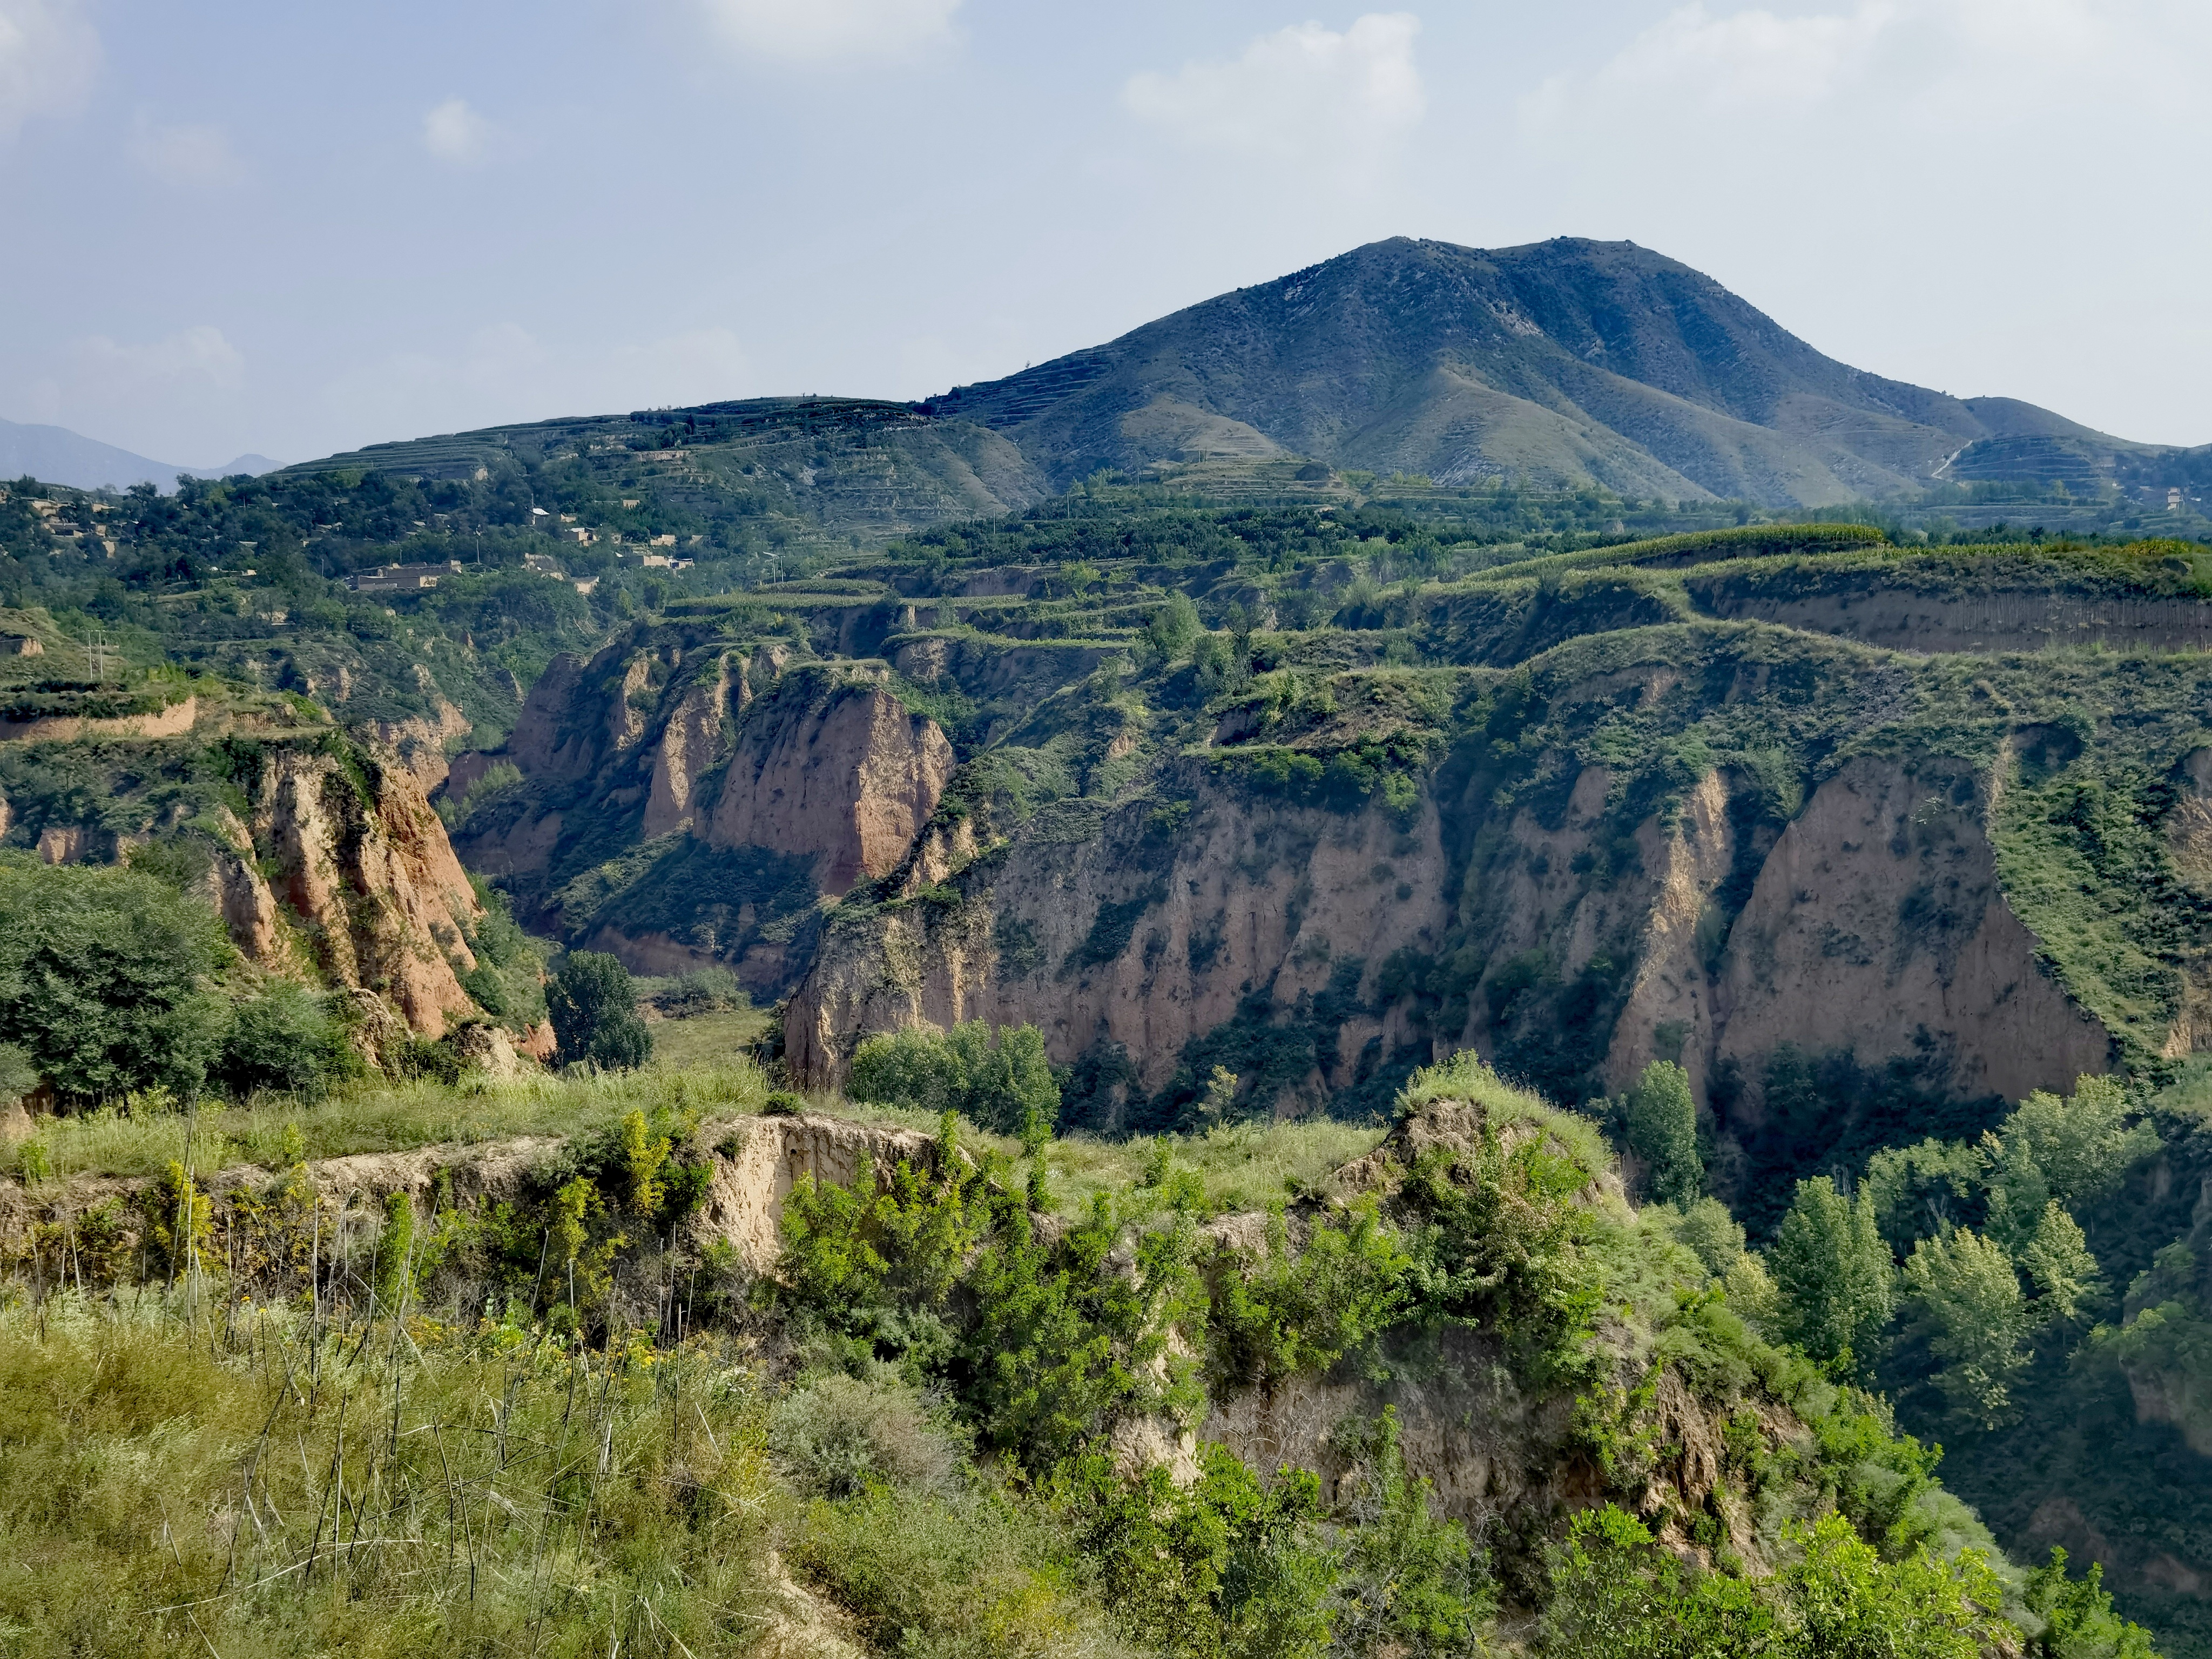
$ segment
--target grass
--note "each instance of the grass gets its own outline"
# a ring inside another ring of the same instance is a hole
[[[1607,1169],[1613,1158],[1598,1126],[1589,1118],[1556,1107],[1536,1094],[1501,1079],[1474,1050],[1461,1050],[1444,1061],[1416,1073],[1400,1097],[1406,1107],[1419,1108],[1439,1100],[1468,1100],[1482,1106],[1493,1120],[1528,1121],[1542,1128],[1562,1145],[1593,1175]]]
[[[263,1096],[244,1106],[204,1105],[194,1116],[171,1110],[132,1112],[113,1109],[43,1121],[34,1139],[55,1176],[153,1175],[185,1157],[189,1137],[191,1168],[204,1173],[244,1163],[281,1168],[300,1155],[312,1160],[453,1143],[475,1145],[531,1135],[568,1136],[606,1127],[633,1109],[696,1108],[711,1117],[757,1111],[770,1091],[767,1079],[750,1059],[733,1054],[715,1063],[682,1065],[658,1062],[634,1073],[531,1073],[508,1081],[468,1077],[458,1089],[428,1081],[357,1085],[312,1104],[283,1096]],[[21,1174],[27,1140],[8,1150],[5,1172]],[[288,1130],[297,1133],[296,1152],[288,1147]]]
[[[1380,1128],[1319,1120],[1273,1125],[1239,1124],[1218,1127],[1201,1134],[1140,1137],[1110,1142],[1081,1134],[1053,1141],[1046,1154],[1055,1206],[1070,1215],[1086,1212],[1095,1194],[1132,1187],[1147,1176],[1164,1150],[1174,1170],[1194,1172],[1204,1185],[1204,1208],[1215,1212],[1251,1212],[1286,1195],[1291,1182],[1301,1188],[1317,1185],[1334,1170],[1371,1151],[1385,1133]]]
[[[731,1064],[748,1055],[754,1043],[768,1028],[771,1019],[766,1011],[750,1006],[739,1009],[650,1021],[656,1066],[665,1070],[687,1070]]]
[[[266,1095],[245,1106],[203,1105],[195,1117],[168,1109],[133,1113],[112,1109],[43,1121],[35,1138],[0,1152],[0,1172],[22,1178],[26,1147],[35,1145],[52,1177],[152,1176],[184,1159],[199,1175],[246,1164],[280,1169],[299,1156],[313,1160],[449,1144],[479,1145],[525,1136],[573,1136],[605,1130],[633,1109],[696,1109],[709,1118],[758,1113],[770,1091],[770,1081],[742,1050],[766,1016],[750,1010],[654,1022],[656,1060],[635,1073],[534,1073],[507,1082],[471,1077],[456,1090],[431,1082],[362,1084],[313,1103]],[[1176,1170],[1194,1172],[1204,1185],[1206,1208],[1217,1212],[1255,1209],[1286,1193],[1286,1182],[1309,1187],[1377,1144],[1382,1130],[1318,1121],[1277,1125],[1238,1124],[1194,1135],[1146,1136],[1116,1143],[1079,1134],[1054,1140],[1045,1154],[1056,1209],[1071,1216],[1086,1212],[1094,1194],[1137,1185],[1163,1149]],[[830,1091],[806,1096],[811,1109],[874,1126],[936,1134],[938,1121],[921,1112],[848,1101]],[[994,1152],[1017,1165],[1024,1158],[1019,1140],[962,1122],[960,1139],[977,1157]]]
[[[94,1307],[62,1297],[0,1314],[0,1614],[10,1656],[197,1651],[242,1659],[264,1655],[652,1651],[738,1655],[770,1650],[798,1613],[768,1553],[781,1493],[765,1453],[765,1399],[738,1354],[709,1340],[654,1356],[592,1352],[502,1328],[453,1340],[419,1322],[410,1342],[387,1325],[335,1334],[292,1310],[249,1310],[208,1329],[152,1297]]]

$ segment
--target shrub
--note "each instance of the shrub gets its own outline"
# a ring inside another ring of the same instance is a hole
[[[938,1656],[944,1659],[1000,1659],[1000,1656],[1089,1655],[1116,1651],[1100,1612],[1073,1590],[1066,1540],[1001,1496],[984,1493],[950,1495],[877,1486],[846,1502],[817,1501],[809,1507],[789,1556],[793,1565],[848,1615],[870,1652]]]
[[[1885,1563],[1843,1516],[1831,1513],[1810,1527],[1793,1522],[1784,1532],[1794,1554],[1782,1571],[1758,1581],[1692,1571],[1632,1516],[1609,1504],[1577,1516],[1565,1547],[1553,1553],[1553,1599],[1545,1618],[1543,1652],[1583,1659],[1700,1659],[1716,1654],[1770,1654],[1790,1659],[1979,1659],[2008,1628],[1996,1612],[2003,1588],[1978,1551],[1967,1550],[1948,1563],[1921,1549],[1894,1563]]]
[[[1325,1370],[1346,1355],[1359,1351],[1402,1316],[1410,1299],[1409,1258],[1395,1232],[1381,1224],[1376,1200],[1364,1196],[1339,1224],[1324,1217],[1316,1221],[1304,1249],[1293,1256],[1287,1249],[1287,1229],[1279,1209],[1271,1217],[1267,1255],[1241,1273],[1234,1253],[1224,1249],[1214,1269],[1210,1322],[1212,1373],[1221,1382],[1273,1388],[1301,1370]]]
[[[1033,1024],[994,1029],[977,1020],[959,1024],[940,1036],[915,1027],[866,1039],[855,1052],[848,1091],[854,1098],[928,1112],[956,1111],[979,1127],[1031,1139],[1048,1138],[1058,1125],[1061,1092],[1045,1054],[1042,1035]]]
[[[1597,1224],[1590,1211],[1576,1201],[1590,1176],[1578,1159],[1550,1151],[1546,1139],[1526,1139],[1507,1151],[1492,1124],[1484,1123],[1480,1145],[1465,1155],[1435,1148],[1421,1155],[1407,1177],[1404,1194],[1424,1224],[1413,1241],[1412,1284],[1419,1309],[1429,1317],[1497,1329],[1535,1379],[1542,1382],[1577,1372],[1586,1362],[1586,1343],[1602,1297],[1601,1277],[1590,1251]]]
[[[1368,1453],[1366,1471],[1346,1509],[1345,1518],[1353,1523],[1346,1534],[1334,1644],[1346,1652],[1416,1656],[1480,1655],[1489,1650],[1481,1638],[1496,1609],[1497,1590],[1487,1577],[1487,1559],[1475,1551],[1464,1528],[1432,1513],[1431,1485],[1407,1470],[1395,1407],[1386,1407]]]
[[[830,1498],[851,1497],[880,1483],[926,1491],[947,1490],[957,1462],[957,1449],[948,1436],[933,1425],[914,1389],[896,1382],[860,1380],[833,1374],[795,1389],[778,1401],[769,1414],[769,1446],[787,1470],[805,1489]]]
[[[615,956],[580,951],[568,954],[545,995],[564,1065],[587,1061],[605,1071],[630,1070],[642,1066],[652,1057],[652,1033],[637,1013],[635,988],[629,971]]]
[[[333,1018],[327,1000],[305,987],[277,980],[259,995],[238,1005],[216,1073],[231,1093],[242,1096],[258,1089],[283,1091],[312,1099],[319,1097],[334,1080],[358,1073],[360,1065],[340,1021]]]
[[[0,862],[0,1041],[21,1046],[63,1097],[81,1101],[114,1098],[135,1091],[164,1088],[182,1097],[198,1094],[219,1054],[228,1024],[228,1009],[209,989],[209,981],[232,957],[219,921],[209,907],[186,899],[151,874],[125,869],[30,866]]]
[[[726,968],[714,966],[682,974],[659,1000],[663,1009],[672,1015],[690,1016],[744,1006],[745,996],[735,975]]]
[[[1285,1468],[1265,1483],[1225,1447],[1211,1443],[1200,1449],[1199,1480],[1180,1488],[1158,1464],[1125,1480],[1101,1452],[1089,1452],[1064,1469],[1054,1486],[1055,1500],[1099,1573],[1103,1598],[1126,1633],[1146,1650],[1177,1659],[1290,1659],[1322,1654],[1329,1644],[1335,1565],[1320,1534],[1322,1508],[1317,1479],[1309,1472]]]

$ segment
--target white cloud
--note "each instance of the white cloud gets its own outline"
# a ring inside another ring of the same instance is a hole
[[[1883,137],[1875,122],[1905,118],[1930,131],[1982,131],[1990,123],[2057,129],[2098,96],[2125,85],[2194,102],[2192,91],[2173,80],[2176,65],[2197,61],[2212,41],[2203,7],[2185,0],[1859,0],[1844,9],[1784,16],[1759,7],[1717,13],[1699,3],[1680,8],[1592,71],[1553,76],[1523,102],[1522,117],[1531,127],[1559,132],[1638,126],[1662,152],[1671,132],[1689,118],[1749,117],[1771,140],[1776,118],[1795,128],[1849,113],[1861,141]]]
[[[961,0],[697,0],[709,27],[731,46],[746,54],[807,62],[894,56],[946,39]]]
[[[12,136],[27,118],[69,112],[78,107],[91,85],[101,58],[100,39],[75,0],[0,0],[0,139]]]
[[[144,345],[121,343],[105,336],[92,336],[80,343],[77,354],[84,373],[83,379],[109,392],[127,392],[197,381],[210,389],[228,392],[242,387],[246,360],[215,325],[203,324]]]
[[[498,128],[461,98],[453,96],[428,112],[423,118],[422,140],[425,149],[436,158],[459,165],[474,165],[488,159],[499,137]]]
[[[185,125],[156,127],[140,121],[128,146],[133,160],[155,178],[175,187],[196,189],[217,189],[237,184],[246,177],[246,168],[221,128],[210,125]]]
[[[1419,21],[1408,13],[1364,15],[1340,33],[1310,21],[1255,39],[1238,58],[1221,64],[1189,63],[1172,75],[1150,71],[1133,77],[1124,88],[1124,104],[1134,116],[1200,148],[1358,170],[1419,121],[1426,105],[1413,48]]]
[[[744,395],[750,361],[733,331],[715,326],[646,340],[579,348],[552,348],[518,324],[506,320],[476,329],[447,354],[407,351],[348,373],[325,387],[323,400],[349,442],[371,442],[520,420],[622,412],[657,405],[703,402]]]

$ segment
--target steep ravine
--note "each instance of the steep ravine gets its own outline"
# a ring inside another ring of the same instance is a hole
[[[1217,1058],[1270,1091],[1262,1103],[1279,1114],[1322,1108],[1340,1092],[1462,1047],[1512,1061],[1514,998],[1546,984],[1591,987],[1590,1059],[1604,1087],[1623,1089],[1653,1057],[1681,1060],[1703,1098],[1719,1078],[1754,1079],[1778,1048],[1854,1051],[1863,1062],[1931,1055],[1954,1095],[2014,1098],[2110,1065],[2112,1038],[2038,964],[2038,945],[2001,891],[1983,821],[1986,792],[1970,768],[1863,759],[1839,769],[1765,848],[1747,848],[1721,773],[1707,772],[1668,823],[1654,814],[1633,826],[1634,861],[1601,882],[1589,878],[1606,846],[1610,769],[1586,767],[1549,826],[1528,809],[1487,817],[1479,799],[1426,799],[1404,822],[1379,805],[1347,812],[1282,804],[1193,762],[1152,795],[1113,808],[1071,802],[1041,812],[958,867],[945,845],[979,838],[972,825],[949,825],[925,838],[910,884],[939,884],[919,900],[892,898],[841,911],[786,1019],[789,1062],[800,1077],[831,1082],[868,1032],[975,1018],[1039,1025],[1054,1061],[1111,1079],[1084,1109],[1104,1123],[1146,1121],[1141,1103],[1192,1092]],[[1730,1102],[1747,1133],[1762,1127],[1757,1089],[1739,1089]],[[1441,966],[1464,990],[1438,998],[1407,988]],[[1310,1065],[1285,1077],[1281,1054],[1302,1044]],[[1259,1079],[1238,1058],[1264,1054],[1272,1073]]]
[[[899,700],[890,670],[881,663],[795,659],[790,640],[732,641],[700,629],[640,629],[585,661],[558,658],[532,689],[512,735],[501,750],[460,757],[445,793],[465,806],[455,842],[470,866],[506,886],[526,920],[574,944],[615,953],[638,971],[668,974],[715,963],[732,968],[757,995],[778,995],[807,964],[816,902],[894,869],[933,811],[954,764],[952,747],[935,721]],[[501,763],[520,772],[520,781],[479,803],[470,793]]]

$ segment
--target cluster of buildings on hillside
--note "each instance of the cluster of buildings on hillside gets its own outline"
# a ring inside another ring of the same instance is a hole
[[[384,565],[348,577],[348,586],[362,592],[415,592],[434,588],[443,576],[461,574],[465,568],[459,560]],[[550,555],[526,554],[523,566],[532,573],[570,583],[579,593],[588,595],[596,589],[598,577],[571,577]],[[679,571],[692,568],[696,560],[660,552],[635,552],[624,548],[617,556],[634,559],[641,567]],[[677,539],[672,534],[653,538],[649,546],[656,548],[673,547]],[[594,538],[586,531],[574,532],[579,544],[588,544]]]

